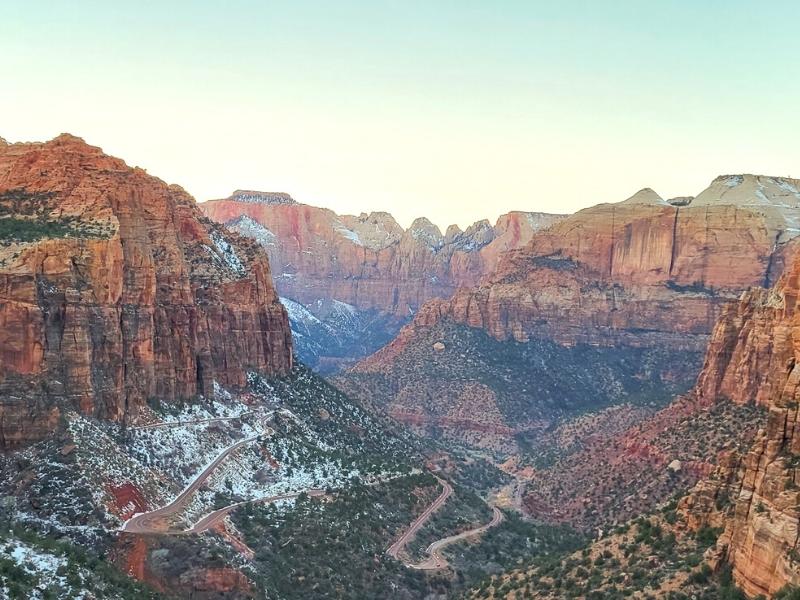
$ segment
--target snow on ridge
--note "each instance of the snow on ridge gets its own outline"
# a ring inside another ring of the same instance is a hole
[[[320,320],[310,311],[306,307],[299,303],[290,299],[283,297],[279,297],[280,301],[286,309],[290,320],[301,323],[320,323]]]
[[[349,240],[355,244],[361,246],[365,246],[356,232],[346,227],[340,223],[336,223],[334,226],[334,230],[343,237]]]
[[[266,192],[251,190],[235,190],[229,199],[235,201],[246,203],[251,203],[275,205],[281,205],[298,204],[289,194],[282,192]]]
[[[247,215],[243,215],[235,220],[228,221],[226,224],[229,228],[245,236],[255,240],[262,246],[274,246],[276,242],[276,235],[266,227],[257,221]]]
[[[333,307],[350,315],[354,316],[358,313],[358,309],[354,305],[350,304],[334,299],[332,299],[331,302]]]
[[[736,187],[742,184],[744,177],[741,175],[733,175],[724,179],[722,183],[726,186],[730,188]]]
[[[216,249],[216,253],[211,253],[216,255],[230,271],[238,277],[244,277],[246,274],[246,268],[236,253],[234,248],[225,238],[223,234],[218,231],[212,231],[210,236]]]
[[[773,178],[774,183],[781,189],[789,193],[795,195],[800,200],[800,192],[793,184],[786,180],[781,178]]]

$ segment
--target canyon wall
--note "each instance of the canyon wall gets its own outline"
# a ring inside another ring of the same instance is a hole
[[[358,366],[369,370],[389,361],[413,337],[414,328],[427,327],[443,319],[483,329],[499,340],[542,337],[570,345],[581,343],[611,346],[663,347],[702,352],[722,307],[750,287],[769,285],[781,274],[796,237],[800,220],[800,181],[752,175],[721,176],[697,197],[665,200],[647,188],[621,203],[597,205],[579,212],[534,235],[526,246],[501,254],[496,270],[475,287],[459,289],[450,299],[427,302],[395,342]]]
[[[739,404],[756,403],[768,409],[767,425],[758,432],[750,451],[742,455],[727,453],[712,477],[700,483],[682,502],[682,509],[691,527],[696,529],[704,525],[723,527],[724,531],[709,557],[714,565],[724,560],[731,562],[735,581],[749,596],[772,595],[787,584],[800,585],[800,527],[800,418],[798,407],[800,400],[800,312],[797,307],[800,294],[800,263],[798,259],[773,290],[758,289],[743,294],[741,300],[725,309],[713,333],[705,363],[696,388],[697,397],[705,403],[725,398]]]
[[[9,447],[42,438],[56,427],[64,406],[102,418],[124,421],[152,397],[169,402],[200,395],[213,396],[214,382],[241,388],[250,369],[271,373],[286,373],[291,367],[291,337],[286,314],[273,287],[268,257],[255,242],[236,236],[205,218],[188,194],[116,159],[72,136],[63,135],[47,143],[0,144],[0,447]]]
[[[357,216],[339,215],[330,210],[298,203],[285,194],[238,190],[229,199],[208,201],[199,206],[212,219],[259,241],[268,251],[275,273],[275,282],[280,295],[310,307],[319,300],[335,300],[352,305],[361,310],[375,309],[402,318],[408,317],[430,298],[448,298],[459,287],[476,285],[484,275],[493,271],[503,251],[525,245],[537,231],[561,220],[564,216],[539,213],[514,212],[501,216],[493,227],[488,221],[479,221],[463,231],[453,224],[444,234],[427,219],[419,218],[405,231],[388,212],[376,212]]]

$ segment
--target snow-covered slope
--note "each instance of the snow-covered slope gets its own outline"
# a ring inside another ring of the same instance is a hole
[[[288,298],[280,298],[282,304],[286,307],[289,317],[295,352],[300,360],[321,373],[332,373],[377,350],[390,341],[406,321],[375,310],[360,310],[352,305],[335,300],[319,300],[309,307]]]

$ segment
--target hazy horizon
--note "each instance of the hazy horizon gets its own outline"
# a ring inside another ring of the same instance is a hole
[[[792,28],[800,6],[782,0],[757,7],[743,1],[694,3],[572,2],[435,3],[325,3],[306,0],[290,4],[166,2],[121,6],[92,2],[8,2],[0,7],[0,71],[6,84],[0,98],[0,134],[10,142],[45,140],[67,131],[169,182],[180,184],[200,201],[225,197],[237,188],[287,192],[300,202],[330,208],[338,213],[389,211],[406,228],[415,217],[426,216],[443,230],[453,222],[461,227],[514,210],[567,213],[598,203],[619,201],[648,186],[666,198],[698,194],[715,176],[734,172],[797,177],[800,82],[792,74],[800,43]]]

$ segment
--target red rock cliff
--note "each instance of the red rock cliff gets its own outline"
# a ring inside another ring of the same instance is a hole
[[[498,339],[527,340],[531,335],[549,338],[565,344],[585,343],[607,345],[664,346],[702,351],[722,307],[750,287],[771,284],[782,271],[800,215],[800,181],[749,175],[719,177],[697,198],[665,201],[649,188],[618,204],[601,204],[579,212],[535,234],[525,246],[501,255],[495,272],[475,287],[459,289],[449,301],[431,301],[420,310],[414,321],[395,343],[401,346],[413,335],[413,328],[429,326],[443,318],[485,330]],[[389,347],[363,365],[392,359],[393,348]]]
[[[213,380],[232,387],[245,385],[248,368],[278,374],[291,368],[291,339],[286,314],[274,291],[267,257],[254,242],[233,235],[204,218],[191,197],[178,186],[171,186],[67,134],[46,143],[0,145],[0,448],[42,438],[57,425],[59,410],[68,406],[100,418],[123,420],[134,415],[150,396],[168,401],[213,393]]]
[[[334,299],[351,304],[361,309],[376,309],[405,318],[429,299],[449,297],[458,287],[475,285],[482,277],[493,270],[501,253],[528,243],[536,231],[560,220],[563,216],[538,213],[514,212],[501,216],[494,227],[482,220],[463,231],[452,225],[444,235],[426,219],[418,219],[406,231],[387,213],[379,212],[357,216],[339,216],[329,210],[297,203],[287,195],[239,190],[228,199],[204,202],[199,206],[209,217],[259,241],[268,251],[276,274],[275,281],[280,294],[305,304],[310,304],[320,299]]]
[[[754,290],[743,295],[740,301],[726,308],[714,330],[703,370],[699,378],[696,393],[704,401],[726,398],[738,403],[756,402],[768,408],[767,426],[759,432],[750,451],[742,457],[729,456],[710,480],[702,482],[681,504],[692,528],[708,524],[725,527],[712,557],[731,562],[735,580],[749,596],[771,595],[787,584],[800,585],[800,471],[800,363],[800,305],[800,260],[796,260],[773,290]]]

